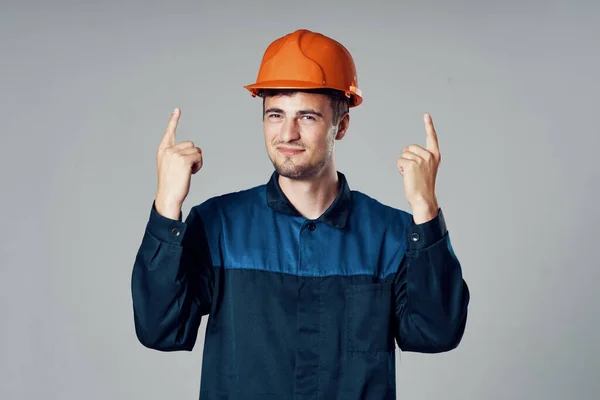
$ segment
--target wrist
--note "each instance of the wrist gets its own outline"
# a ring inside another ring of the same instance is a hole
[[[439,206],[437,201],[432,201],[428,202],[422,202],[411,204],[411,206],[413,213],[413,219],[416,224],[421,224],[429,221],[435,218],[438,214],[439,210]]]
[[[174,201],[169,201],[157,196],[155,200],[155,206],[156,210],[159,214],[163,216],[174,220],[178,220],[181,213],[182,207],[182,203]]]

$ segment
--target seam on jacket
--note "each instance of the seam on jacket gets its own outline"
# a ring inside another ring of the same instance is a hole
[[[154,243],[153,243],[155,247],[152,254],[147,260],[148,260],[147,264],[148,266],[145,270],[152,271],[156,270],[156,268],[150,268],[150,267],[157,256],[159,252],[162,245],[167,243],[161,241],[153,235],[151,233],[149,230],[146,230],[146,234],[152,239]]]
[[[374,277],[380,279],[381,283],[390,277],[390,275],[395,275],[396,272],[391,272],[384,276],[380,276],[376,274],[369,273],[363,272],[351,274],[342,274],[338,273],[326,275],[300,275],[288,272],[281,271],[267,270],[258,268],[236,267],[225,267],[221,265],[213,265],[212,267],[215,269],[222,269],[228,271],[250,271],[259,273],[272,274],[278,274],[303,279],[311,279],[342,278],[347,278],[359,276],[360,277]]]

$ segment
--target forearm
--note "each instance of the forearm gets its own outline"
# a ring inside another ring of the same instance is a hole
[[[148,347],[163,351],[184,350],[191,350],[195,342],[201,315],[208,312],[208,296],[209,281],[200,275],[197,266],[201,260],[195,259],[191,249],[185,247],[183,239],[191,234],[189,223],[158,217],[154,208],[135,260],[132,275],[131,286],[136,333],[141,343]]]
[[[397,304],[399,344],[405,351],[434,352],[448,351],[458,346],[463,336],[467,315],[467,309],[470,296],[468,286],[463,278],[461,265],[453,250],[444,221],[436,218],[428,225],[414,229],[412,243],[405,255],[397,280]]]
[[[464,331],[469,300],[469,293],[467,285],[462,277],[461,266],[449,247],[449,237],[447,236],[438,243],[416,255],[408,256],[406,278],[407,303],[405,311],[401,319],[400,331],[405,332],[405,349],[428,352],[437,352],[450,350],[456,347],[460,343]]]

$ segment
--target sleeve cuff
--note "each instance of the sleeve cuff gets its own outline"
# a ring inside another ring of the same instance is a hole
[[[163,216],[158,213],[155,207],[155,201],[153,201],[149,219],[146,228],[150,234],[160,241],[173,244],[180,245],[183,239],[187,227],[186,223],[182,221],[182,215],[181,211],[178,220],[171,219]]]
[[[431,220],[421,224],[415,224],[412,215],[410,219],[412,223],[408,230],[408,251],[420,250],[429,247],[443,238],[447,232],[447,229],[445,221],[441,208],[439,208],[437,216]]]

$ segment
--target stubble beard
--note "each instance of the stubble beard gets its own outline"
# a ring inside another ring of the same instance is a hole
[[[330,161],[333,150],[333,144],[335,135],[334,131],[330,136],[327,149],[320,159],[315,162],[309,163],[296,164],[294,161],[294,156],[285,156],[284,162],[276,162],[276,157],[271,157],[271,161],[277,173],[281,176],[295,180],[305,180],[312,179],[320,173]]]
[[[323,157],[316,162],[312,163],[295,164],[292,156],[286,156],[284,161],[279,163],[272,159],[273,166],[279,175],[290,179],[299,180],[305,180],[310,179],[318,175],[329,161],[329,157]]]

